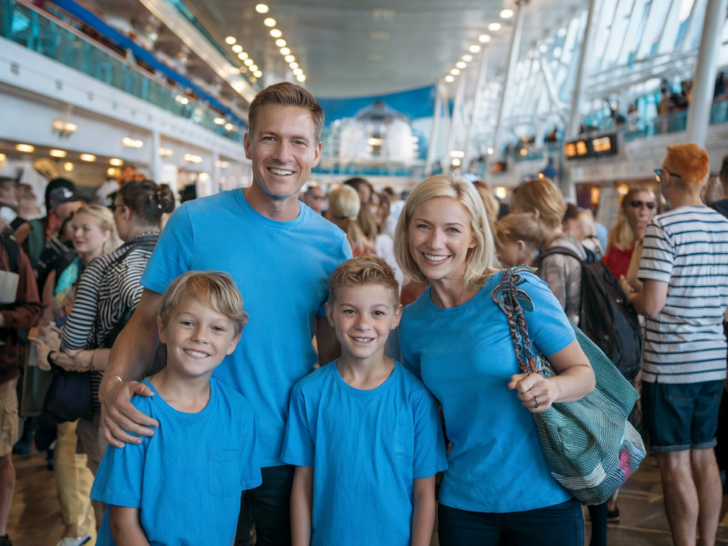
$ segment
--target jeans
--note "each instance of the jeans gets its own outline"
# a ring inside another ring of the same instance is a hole
[[[535,546],[583,546],[584,542],[583,532],[584,528],[581,506],[578,501],[572,499],[563,503],[548,507],[520,512],[500,513],[485,513],[465,511],[439,504],[439,540],[441,546]]]
[[[262,484],[258,487],[244,493],[241,502],[241,514],[235,546],[248,546],[249,542],[250,523],[243,523],[248,519],[247,515],[252,513],[252,519],[255,524],[257,539],[257,546],[291,546],[290,499],[295,467],[288,465],[262,468]]]

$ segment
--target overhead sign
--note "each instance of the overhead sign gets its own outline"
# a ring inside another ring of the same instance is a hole
[[[596,135],[565,142],[564,147],[564,154],[567,160],[579,160],[587,158],[595,158],[615,155],[618,153],[617,138],[617,133]]]

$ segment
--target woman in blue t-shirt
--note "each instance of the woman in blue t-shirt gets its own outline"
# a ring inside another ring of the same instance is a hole
[[[541,413],[555,403],[580,400],[595,387],[594,374],[559,303],[544,282],[530,274],[523,274],[521,287],[533,301],[533,310],[525,312],[530,337],[559,374],[549,380],[537,374],[520,375],[507,319],[491,295],[504,276],[496,267],[495,248],[484,206],[474,186],[447,175],[432,176],[415,188],[406,204],[396,230],[395,253],[405,274],[418,282],[430,284],[422,295],[404,311],[400,329],[403,363],[420,378],[442,404],[448,437],[452,444],[449,465],[440,489],[439,536],[441,546],[497,545],[504,539],[511,545],[581,546],[583,542],[583,522],[580,504],[550,475],[531,413]]]

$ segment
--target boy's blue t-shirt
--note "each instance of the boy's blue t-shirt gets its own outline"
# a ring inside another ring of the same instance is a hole
[[[143,382],[156,393],[153,397],[134,396],[131,401],[137,409],[158,420],[159,426],[152,437],[142,437],[141,445],[128,444],[123,448],[109,447],[100,465],[91,492],[92,499],[116,506],[140,508],[140,522],[151,546],[194,544],[229,546],[235,538],[242,491],[257,487],[262,482],[256,443],[256,427],[252,409],[243,396],[214,379],[210,380],[211,391],[208,405],[200,413],[184,413],[173,408],[164,401],[150,381],[146,378]],[[113,545],[107,509],[97,540],[97,546]]]
[[[502,271],[490,277],[486,285],[471,299],[458,307],[443,309],[432,303],[430,287],[412,304],[406,307],[399,327],[403,364],[418,376],[442,404],[448,438],[453,444],[440,492],[440,502],[449,507],[468,511],[498,513],[521,511],[546,507],[567,501],[571,496],[551,475],[539,439],[532,414],[522,404],[515,391],[507,389],[511,376],[520,373],[506,316],[494,301],[492,293],[503,277]],[[521,275],[525,281],[520,287],[532,298],[534,310],[525,312],[529,335],[544,355],[551,355],[567,347],[575,338],[575,333],[558,302],[545,283],[532,274]]]
[[[359,544],[386,544],[390,546],[409,546],[411,533],[413,480],[430,477],[447,467],[444,442],[437,403],[420,381],[397,363],[390,377],[380,386],[371,390],[357,390],[345,382],[338,371],[335,361],[299,381],[292,391],[289,416],[281,458],[287,464],[314,467],[312,526],[312,546],[335,546]]]
[[[262,216],[247,203],[242,188],[188,202],[175,211],[165,227],[141,280],[142,286],[161,294],[176,277],[190,270],[223,271],[231,275],[241,293],[250,319],[234,352],[214,372],[214,377],[242,393],[254,408],[260,444],[261,463],[263,467],[280,465],[279,456],[283,439],[290,392],[296,382],[310,372],[317,359],[312,343],[316,316],[324,316],[328,277],[339,264],[353,255],[345,233],[302,203],[299,216],[292,221],[278,222]]]

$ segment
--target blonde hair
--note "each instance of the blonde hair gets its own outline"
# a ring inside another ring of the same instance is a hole
[[[492,226],[498,219],[500,205],[498,201],[494,196],[490,186],[486,183],[477,179],[473,183],[483,200],[488,217]]]
[[[357,220],[361,208],[361,204],[359,196],[356,190],[350,186],[346,185],[342,185],[330,193],[328,197],[329,205],[329,210],[334,219],[333,222],[345,232],[353,248],[361,250],[365,247],[365,237],[362,229]]]
[[[409,226],[416,209],[431,199],[446,197],[460,202],[468,212],[476,246],[468,250],[466,261],[465,283],[468,288],[479,288],[485,285],[489,277],[497,271],[494,239],[483,201],[473,185],[450,175],[443,174],[430,177],[415,187],[405,204],[395,230],[395,258],[405,274],[416,282],[428,284],[428,280],[418,267],[410,249],[409,238]]]
[[[645,192],[655,197],[654,192],[648,188],[642,187],[632,187],[621,199],[616,222],[614,226],[608,233],[608,238],[607,251],[613,246],[622,251],[625,251],[633,247],[635,240],[635,234],[630,224],[627,212],[627,208],[632,200],[640,193]]]
[[[310,111],[314,125],[314,135],[316,143],[320,142],[322,129],[324,122],[324,112],[312,94],[302,87],[288,82],[282,82],[268,87],[257,94],[250,105],[248,113],[249,135],[254,134],[260,112],[264,106],[269,105],[296,106]]]
[[[188,294],[201,303],[210,307],[215,311],[227,317],[234,325],[236,336],[240,334],[249,320],[249,315],[244,311],[243,299],[232,278],[229,274],[222,272],[208,272],[190,271],[178,277],[168,286],[163,295],[158,314],[165,328],[172,314],[184,295]]]
[[[549,178],[540,178],[531,180],[515,188],[512,195],[511,204],[512,209],[516,208],[524,212],[532,212],[548,226],[554,228],[562,225],[563,220],[566,210],[566,205],[561,192],[555,184]]]
[[[113,214],[108,208],[100,205],[83,205],[77,210],[75,214],[86,214],[95,218],[99,226],[100,230],[104,233],[108,233],[109,235],[102,248],[102,254],[105,255],[111,252],[121,246],[122,242],[119,236],[114,219]]]
[[[390,292],[395,310],[399,307],[399,284],[395,277],[394,270],[383,259],[371,254],[366,254],[346,261],[341,264],[335,269],[328,282],[329,298],[330,303],[335,302],[338,289],[344,287],[358,287],[368,285],[378,285],[386,287]]]
[[[526,250],[529,254],[529,258],[533,260],[536,251],[540,249],[543,243],[543,233],[535,213],[511,213],[498,220],[495,225],[495,232],[496,242],[500,244],[504,243],[508,241],[514,242],[523,241]]]

